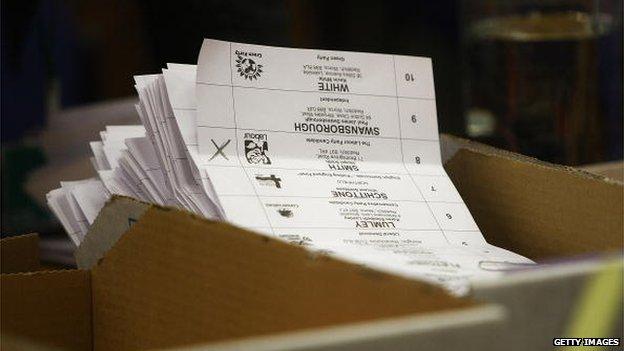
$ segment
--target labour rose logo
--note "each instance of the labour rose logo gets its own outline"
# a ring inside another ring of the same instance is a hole
[[[242,57],[241,55],[237,55],[236,64],[237,69],[240,76],[251,81],[261,76],[262,70],[263,65],[259,64],[250,58]]]
[[[245,139],[244,143],[245,147],[245,155],[248,163],[253,164],[271,164],[271,161],[268,155],[268,143],[265,141],[257,141]]]

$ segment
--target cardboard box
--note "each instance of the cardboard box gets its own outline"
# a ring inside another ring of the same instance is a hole
[[[621,161],[614,161],[595,164],[584,165],[579,167],[581,169],[585,171],[603,176],[607,178],[613,179],[624,183],[624,161],[620,160]]]
[[[447,169],[488,241],[550,265],[511,274],[503,279],[475,285],[471,298],[454,298],[435,286],[375,271],[329,257],[312,254],[304,249],[222,223],[208,221],[186,212],[146,204],[127,198],[115,197],[103,209],[76,254],[79,270],[1,274],[0,279],[2,298],[2,350],[56,347],[75,350],[186,349],[191,350],[414,350],[523,350],[551,350],[553,337],[564,337],[577,304],[592,276],[615,258],[621,273],[623,238],[623,184],[572,169],[553,165],[444,135],[442,149]],[[37,268],[27,265],[13,272],[30,271]],[[607,334],[618,335],[617,322]],[[621,312],[621,303],[610,310],[614,313]]]

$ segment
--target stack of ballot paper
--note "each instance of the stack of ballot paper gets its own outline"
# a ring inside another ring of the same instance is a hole
[[[111,193],[124,195],[157,204],[182,208],[210,219],[220,220],[368,266],[437,283],[459,294],[466,291],[470,280],[498,276],[511,267],[533,264],[530,260],[487,243],[441,164],[431,60],[427,58],[350,52],[282,48],[204,40],[197,65],[168,64],[161,74],[135,76],[135,85],[139,99],[137,110],[142,126],[108,126],[90,146],[97,178],[63,183],[48,194],[48,204],[77,246]]]

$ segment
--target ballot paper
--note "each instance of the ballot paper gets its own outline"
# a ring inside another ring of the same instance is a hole
[[[199,153],[211,156],[200,168],[205,171],[227,220],[237,225],[319,249],[380,268],[441,282],[456,289],[462,288],[467,277],[490,274],[482,265],[488,262],[529,263],[527,259],[487,244],[463,201],[441,165],[432,65],[429,58],[333,51],[292,49],[205,40],[199,56],[196,81],[197,111],[197,138]]]
[[[110,126],[100,133],[102,140],[90,142],[92,161],[99,177],[85,184],[65,183],[48,195],[50,206],[77,245],[109,194],[122,194],[150,202],[182,208],[214,220],[221,220],[320,252],[382,270],[440,284],[458,295],[467,292],[470,280],[497,277],[510,268],[533,263],[528,259],[487,243],[444,168],[441,161],[432,66],[429,58],[352,52],[283,48],[205,40],[196,65],[168,64],[161,74],[135,76],[139,102],[136,108],[143,126]]]

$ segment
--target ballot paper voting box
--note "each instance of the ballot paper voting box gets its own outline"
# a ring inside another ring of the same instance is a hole
[[[475,283],[470,297],[456,298],[441,289],[421,282],[375,271],[355,264],[312,253],[302,248],[222,223],[212,222],[182,211],[147,204],[116,196],[104,207],[75,256],[81,269],[60,271],[36,271],[34,235],[2,241],[3,267],[10,271],[0,277],[2,297],[2,350],[55,347],[79,350],[169,349],[174,350],[451,350],[550,350],[554,337],[565,337],[574,311],[593,275],[615,258],[621,275],[623,184],[564,167],[556,166],[452,137],[441,136],[445,166],[488,241],[549,265],[512,273],[498,280]],[[617,337],[622,324],[615,319],[614,329],[600,332]],[[621,316],[621,305],[610,306],[605,312]]]

